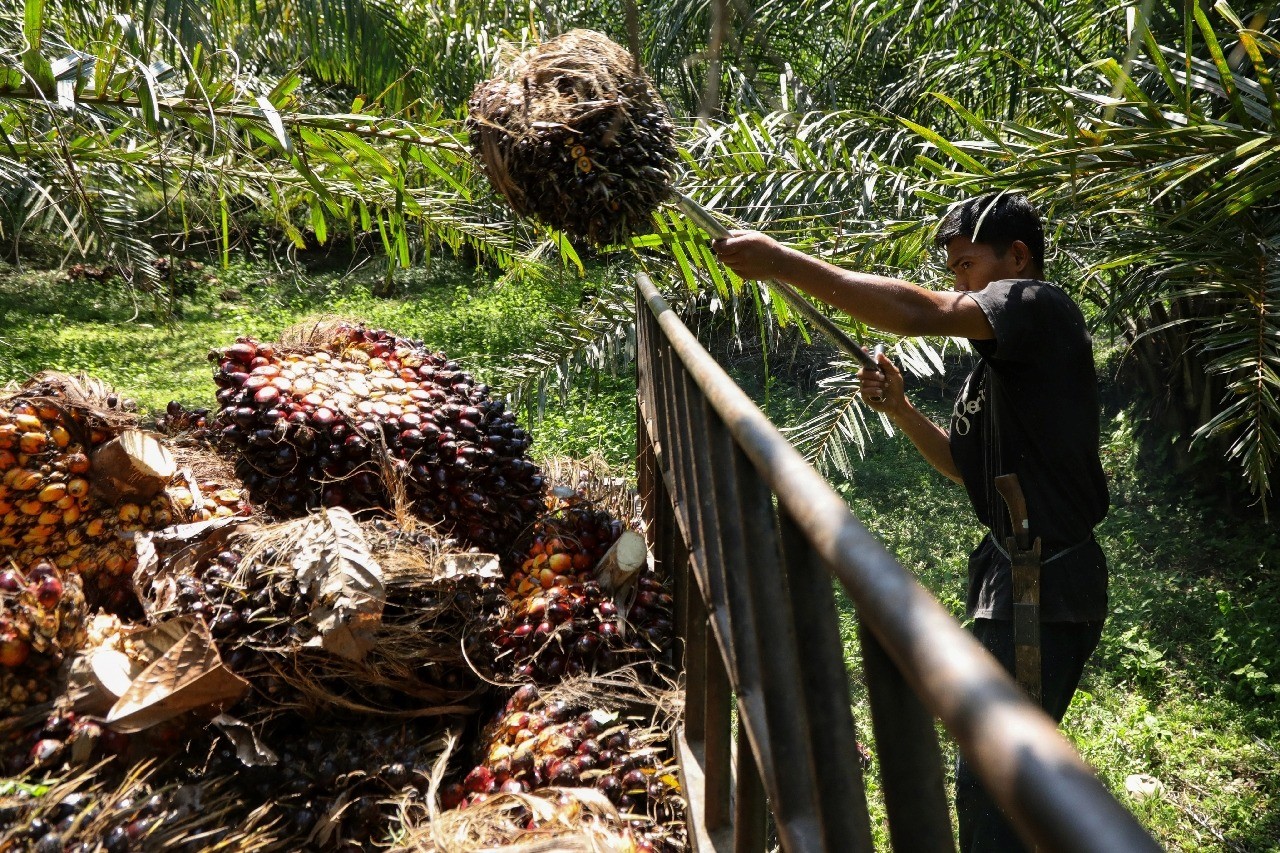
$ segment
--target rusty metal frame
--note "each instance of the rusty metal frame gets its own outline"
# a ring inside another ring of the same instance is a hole
[[[1107,791],[1047,716],[1025,699],[1012,680],[851,514],[848,508],[702,348],[643,273],[638,276],[638,481],[655,558],[673,578],[686,696],[685,720],[677,736],[695,850],[764,852],[772,829],[785,852],[873,850],[867,802],[858,756],[831,578],[838,579],[855,605],[891,842],[898,851],[955,850],[942,759],[933,721],[940,720],[1024,838],[1046,851],[1156,851],[1160,847]],[[736,707],[737,738],[730,723]]]

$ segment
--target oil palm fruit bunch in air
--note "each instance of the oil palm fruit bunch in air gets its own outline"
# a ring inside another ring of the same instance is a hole
[[[480,738],[481,763],[472,768],[461,781],[447,785],[440,796],[444,808],[464,807],[483,802],[498,793],[520,794],[549,787],[594,789],[609,799],[628,822],[637,851],[685,851],[683,825],[684,804],[678,780],[665,752],[662,729],[647,728],[610,710],[590,707],[588,703],[561,700],[553,692],[544,697],[534,686],[527,685],[518,689]]]
[[[214,423],[220,442],[237,453],[237,469],[253,496],[284,516],[297,516],[321,505],[355,509],[390,506],[401,483],[415,512],[471,546],[502,554],[542,507],[543,479],[537,467],[525,457],[531,438],[503,403],[453,361],[415,341],[347,322],[330,322],[287,333],[281,345],[245,338],[212,353],[219,408]]]
[[[477,86],[470,99],[468,127],[472,149],[494,188],[503,195],[518,215],[537,217],[548,225],[595,244],[615,244],[632,234],[648,230],[652,212],[670,195],[676,153],[673,124],[652,83],[626,50],[595,31],[574,30],[534,47],[511,62],[498,76]]]

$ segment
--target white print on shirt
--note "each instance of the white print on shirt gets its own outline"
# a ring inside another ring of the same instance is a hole
[[[969,434],[971,427],[970,417],[981,412],[986,399],[987,389],[985,383],[975,398],[971,400],[966,400],[969,394],[969,383],[975,378],[971,374],[962,392],[958,397],[953,407],[952,428],[955,434],[963,436]]]

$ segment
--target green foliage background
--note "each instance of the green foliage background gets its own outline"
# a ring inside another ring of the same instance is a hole
[[[682,126],[681,187],[726,215],[836,262],[931,283],[942,279],[928,248],[931,223],[949,201],[983,188],[1027,191],[1054,223],[1052,274],[1081,300],[1093,321],[1109,398],[1106,458],[1116,504],[1100,532],[1113,563],[1113,619],[1066,729],[1120,797],[1127,773],[1152,772],[1168,786],[1164,799],[1130,806],[1170,849],[1279,850],[1280,551],[1267,517],[1280,445],[1280,236],[1276,9],[1203,3],[905,0],[666,0],[638,5],[638,51]],[[634,441],[630,274],[643,267],[807,454],[827,468],[862,520],[958,615],[966,549],[977,536],[962,494],[928,470],[900,439],[886,440],[858,401],[850,366],[802,340],[781,303],[717,270],[699,231],[673,211],[659,212],[654,233],[599,254],[531,222],[512,222],[466,154],[462,120],[469,91],[506,52],[577,25],[602,29],[625,45],[627,1],[241,0],[29,0],[0,9],[0,242],[12,266],[0,267],[0,382],[47,368],[90,371],[119,385],[153,412],[173,398],[193,406],[213,399],[204,352],[243,333],[268,337],[315,312],[354,315],[438,345],[520,400],[543,456],[600,454],[625,471]],[[926,398],[953,382],[966,357],[952,341],[889,341]],[[59,268],[84,259],[118,271],[107,283],[69,282]],[[846,607],[847,660],[859,671],[852,612]],[[854,687],[854,710],[867,732],[864,696]]]

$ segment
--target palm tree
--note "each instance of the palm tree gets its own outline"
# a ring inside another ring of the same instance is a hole
[[[341,111],[314,111],[299,73],[255,74],[229,49],[207,54],[198,44],[188,53],[162,30],[123,16],[105,17],[91,33],[82,20],[40,18],[42,3],[29,0],[27,19],[0,13],[0,33],[25,32],[26,51],[0,54],[0,96],[11,141],[0,162],[10,187],[4,226],[9,233],[36,225],[57,230],[84,253],[95,249],[116,259],[121,268],[154,280],[153,247],[137,234],[142,199],[156,195],[174,217],[203,214],[228,248],[231,215],[247,202],[270,216],[293,244],[324,243],[330,230],[377,232],[393,264],[408,265],[413,241],[433,241],[458,249],[465,245],[504,268],[528,263],[543,236],[509,223],[486,192],[465,149],[458,119],[426,105],[391,116],[358,96]]]

